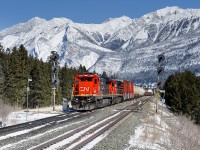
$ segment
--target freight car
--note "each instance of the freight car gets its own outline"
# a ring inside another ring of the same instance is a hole
[[[134,84],[125,80],[116,80],[107,78],[103,78],[97,75],[98,74],[89,73],[85,73],[83,74],[79,74],[75,75],[74,80],[73,87],[71,104],[74,109],[77,110],[90,110],[107,106],[121,102],[127,100],[134,98]]]
[[[144,96],[152,96],[153,94],[153,90],[151,89],[149,89],[145,91]]]
[[[134,97],[136,98],[144,96],[145,91],[142,87],[136,86],[134,86]]]

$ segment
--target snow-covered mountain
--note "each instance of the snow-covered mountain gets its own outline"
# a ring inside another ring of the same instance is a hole
[[[160,54],[164,54],[166,58],[162,65],[165,66],[165,70],[164,77],[176,71],[182,71],[188,68],[198,74],[200,73],[200,18],[200,9],[183,9],[176,7],[167,7],[145,15],[140,18],[134,19],[124,16],[117,18],[111,18],[100,24],[84,24],[76,23],[71,20],[64,18],[55,18],[51,20],[47,20],[36,17],[24,23],[21,23],[7,29],[0,31],[0,42],[5,48],[10,48],[23,44],[27,49],[29,54],[42,59],[46,61],[50,55],[50,51],[57,51],[60,56],[60,64],[63,66],[66,62],[69,67],[72,66],[77,67],[81,64],[86,66],[87,69],[101,73],[105,71],[110,75],[115,75],[119,78],[124,78],[137,81],[156,81],[157,56]]]

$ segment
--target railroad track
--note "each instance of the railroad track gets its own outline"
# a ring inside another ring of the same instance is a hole
[[[42,126],[43,125],[48,124],[48,126],[61,123],[64,122],[66,121],[64,120],[73,119],[71,118],[75,117],[80,114],[81,116],[81,113],[79,113],[75,112],[77,113],[67,114],[63,114],[49,117],[37,120],[24,123],[20,124],[18,124],[14,125],[1,128],[0,129],[0,135],[6,135],[10,133],[16,132],[28,129],[32,129],[36,127]],[[89,111],[88,113],[90,113]]]
[[[141,101],[137,101],[133,104],[122,109],[109,116],[108,116],[96,121],[80,127],[74,130],[67,132],[67,133],[53,139],[41,144],[34,147],[30,148],[30,150],[51,149],[59,149],[63,150],[66,149],[75,150],[79,149],[83,147],[94,139],[102,134],[107,131],[122,120],[132,112],[141,107],[146,103],[149,98],[149,97]]]

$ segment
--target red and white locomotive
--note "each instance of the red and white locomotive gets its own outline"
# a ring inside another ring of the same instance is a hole
[[[106,78],[101,77],[96,74],[89,73],[85,73],[83,74],[79,74],[75,75],[74,79],[72,95],[73,97],[71,102],[72,106],[75,110],[90,110],[98,108],[103,107],[121,102],[125,100],[128,100],[134,98],[134,84],[125,80],[118,80]]]

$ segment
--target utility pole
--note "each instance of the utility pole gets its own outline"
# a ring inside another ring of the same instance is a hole
[[[52,71],[52,87],[53,101],[53,111],[55,111],[55,103],[56,89],[56,85],[57,85],[59,81],[58,77],[57,79],[59,69],[58,64],[58,62],[57,62],[59,58],[59,55],[56,53],[58,52],[52,51],[51,52],[50,60],[53,62]]]
[[[162,114],[163,107],[163,103],[165,103],[165,98],[164,100],[165,94],[165,90],[160,90],[160,95],[162,92],[163,96],[161,96],[162,100],[161,115],[160,121],[160,125],[161,127]]]
[[[28,100],[29,90],[30,92],[29,82],[31,82],[33,80],[28,78],[27,87],[27,103],[26,101],[27,105],[27,108],[26,113],[27,111],[26,117],[26,121],[27,121],[29,109],[28,111],[28,102],[29,104]]]
[[[162,67],[161,66],[161,61],[162,63],[165,59],[165,56],[163,54],[159,54],[161,55],[158,55],[157,60],[158,58],[157,74],[157,92],[156,96],[157,94],[160,100],[160,91],[162,87],[162,80],[160,80],[160,75],[164,72],[164,68]],[[156,113],[158,110],[158,98],[156,101]]]
[[[30,82],[33,80],[28,78],[27,87],[27,113],[28,111],[28,97],[30,89],[29,85],[29,81]]]

